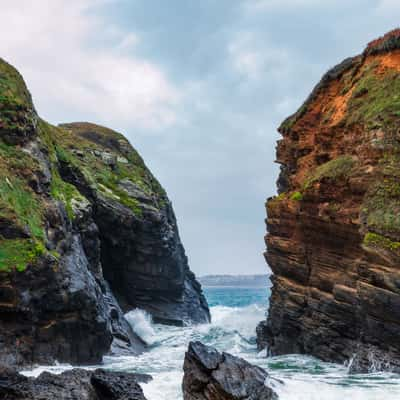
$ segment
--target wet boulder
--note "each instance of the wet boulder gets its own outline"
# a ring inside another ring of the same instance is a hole
[[[191,342],[185,356],[184,367],[183,390],[184,400],[276,400],[278,398],[274,391],[265,384],[269,376],[267,372],[261,368],[253,365],[242,359],[231,355],[227,353],[220,353],[215,349],[205,345],[200,342]]]

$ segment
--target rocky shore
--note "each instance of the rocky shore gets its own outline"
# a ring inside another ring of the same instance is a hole
[[[19,374],[14,370],[4,367],[0,367],[0,398],[10,400],[53,400],[57,399],[72,400],[146,400],[139,384],[139,382],[147,383],[152,378],[147,375],[113,372],[107,371],[100,369],[93,371],[89,371],[81,369],[75,369],[56,375],[44,371],[38,378],[28,378]]]
[[[326,74],[300,109],[278,128],[283,137],[277,145],[277,162],[282,165],[278,184],[279,195],[268,200],[267,205],[266,259],[273,272],[273,286],[268,317],[257,329],[259,348],[267,346],[271,355],[294,353],[310,354],[327,361],[351,362],[352,371],[367,371],[371,369],[385,369],[400,370],[400,189],[399,182],[400,160],[400,105],[399,101],[400,79],[400,30],[395,30],[369,44],[362,54],[344,61]]]

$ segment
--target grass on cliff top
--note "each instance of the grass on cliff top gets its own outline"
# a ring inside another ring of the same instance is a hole
[[[303,187],[305,190],[311,186],[315,183],[320,181],[325,178],[335,180],[348,177],[352,170],[355,164],[354,160],[351,156],[345,155],[329,161],[321,165],[308,175],[304,182]]]
[[[399,126],[400,108],[400,73],[388,70],[384,75],[377,75],[373,65],[363,71],[365,72],[357,83],[353,93],[349,101],[347,109],[347,124],[362,123],[369,128],[391,128]]]
[[[2,111],[7,108],[7,105],[18,106],[27,106],[31,107],[31,97],[22,77],[16,69],[6,62],[0,58],[0,107]]]
[[[139,154],[130,146],[128,141],[121,135],[107,128],[103,128],[97,131],[97,125],[79,123],[77,128],[75,124],[62,124],[62,128],[57,128],[54,135],[56,154],[58,160],[80,170],[89,185],[103,195],[113,199],[128,207],[137,215],[141,215],[140,201],[129,196],[126,191],[119,186],[120,181],[126,178],[130,180],[148,195],[157,197],[159,208],[164,206],[165,191],[147,168]],[[111,155],[116,161],[114,166],[107,165],[102,158],[103,154]],[[122,142],[123,151],[118,150]],[[118,156],[122,160],[118,162]],[[74,130],[78,129],[78,134]],[[91,130],[87,131],[89,126]]]

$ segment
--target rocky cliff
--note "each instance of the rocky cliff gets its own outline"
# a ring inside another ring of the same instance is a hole
[[[371,368],[400,368],[400,110],[400,30],[396,30],[369,44],[362,54],[344,61],[326,74],[300,109],[278,128],[283,137],[277,145],[277,162],[281,164],[281,173],[278,182],[279,195],[267,201],[267,214],[266,259],[273,272],[273,286],[268,319],[257,328],[259,348],[267,346],[271,354],[300,353],[312,354],[324,360],[340,362],[352,360],[352,370],[367,370]]]
[[[140,353],[146,345],[136,336],[122,313],[138,306],[147,310],[159,321],[176,324],[208,322],[209,312],[200,287],[189,267],[179,235],[173,210],[164,190],[146,167],[142,159],[122,135],[104,127],[86,123],[65,124],[57,127],[50,125],[38,117],[23,79],[13,67],[0,59],[0,362],[17,365],[35,362],[49,363],[55,360],[76,363],[98,362],[110,350]]]

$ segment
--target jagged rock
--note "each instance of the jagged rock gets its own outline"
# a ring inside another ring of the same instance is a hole
[[[164,190],[147,168],[139,155],[122,135],[109,129],[88,123],[65,124],[59,127],[52,126],[38,117],[23,79],[14,68],[0,59],[0,314],[0,362],[19,367],[36,363],[68,362],[76,364],[101,362],[103,354],[140,354],[147,346],[134,332],[122,313],[138,306],[151,312],[157,321],[179,324],[209,321],[209,310],[200,286],[190,271],[178,231],[172,207]]]
[[[78,369],[67,371],[59,375],[44,372],[36,379],[23,376],[11,369],[0,367],[0,398],[10,400],[53,400],[57,399],[72,400],[145,400],[144,394],[138,382],[148,382],[152,378],[147,375],[113,372],[107,371],[100,369],[93,371]]]
[[[273,272],[273,286],[268,317],[257,329],[259,348],[267,347],[271,354],[304,353],[313,355],[327,361],[343,362],[350,361],[352,371],[366,371],[370,369],[389,369],[400,370],[400,221],[400,193],[398,181],[400,168],[399,111],[398,95],[400,88],[400,31],[396,30],[371,43],[362,55],[348,59],[327,73],[298,112],[284,121],[279,130],[284,138],[277,145],[277,160],[282,166],[278,184],[280,195],[267,201],[267,246],[266,259]]]
[[[191,342],[185,356],[184,367],[183,390],[184,400],[274,400],[278,398],[274,391],[265,384],[269,374],[261,368],[250,364],[244,360],[233,356],[227,353],[220,353],[212,347],[206,346],[199,342]]]

